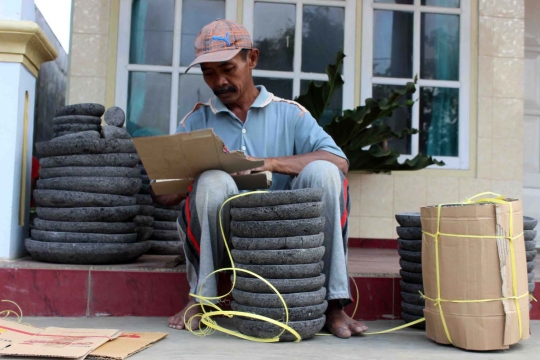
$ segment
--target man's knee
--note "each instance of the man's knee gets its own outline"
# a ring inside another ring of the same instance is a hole
[[[197,178],[196,182],[196,186],[198,189],[203,188],[213,189],[222,188],[226,188],[232,185],[235,185],[234,181],[231,176],[227,173],[223,171],[217,170],[209,170],[204,172]]]
[[[326,182],[334,182],[341,183],[341,178],[342,174],[338,167],[334,164],[328,161],[324,160],[316,160],[307,165],[302,171],[302,175],[306,176],[309,179],[313,182],[325,183]]]

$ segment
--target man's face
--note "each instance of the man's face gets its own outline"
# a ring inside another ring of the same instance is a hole
[[[247,88],[253,83],[252,74],[252,69],[256,66],[258,58],[258,49],[253,49],[248,54],[246,60],[241,52],[232,59],[225,62],[220,62],[202,63],[201,68],[203,75],[205,81],[219,99],[225,104],[233,103],[240,99]]]

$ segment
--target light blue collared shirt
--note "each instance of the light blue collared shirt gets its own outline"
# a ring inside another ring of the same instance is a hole
[[[199,103],[181,122],[177,129],[177,133],[212,128],[217,135],[221,138],[229,150],[241,150],[247,155],[260,158],[279,157],[304,154],[320,150],[326,151],[346,159],[345,155],[330,136],[318,125],[316,121],[308,111],[296,102],[279,98],[266,90],[264,86],[256,86],[260,91],[259,95],[249,109],[245,124],[216,97],[212,98],[207,104]],[[273,179],[272,190],[280,190],[289,189],[292,176],[273,173]]]

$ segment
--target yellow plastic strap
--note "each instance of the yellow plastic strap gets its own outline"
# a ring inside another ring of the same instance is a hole
[[[422,318],[406,324],[390,329],[377,332],[362,333],[364,334],[362,335],[375,335],[384,334],[392,332],[406,328],[423,322],[425,321],[425,318]]]
[[[513,232],[514,224],[512,203],[505,200],[501,195],[489,192],[485,192],[476,195],[468,199],[461,203],[451,203],[438,205],[437,212],[437,230],[435,234],[423,231],[423,233],[433,238],[435,243],[435,259],[436,273],[437,299],[430,298],[421,293],[424,298],[434,302],[434,306],[438,306],[443,327],[448,340],[451,344],[453,343],[445,320],[442,305],[443,302],[463,303],[478,303],[495,301],[514,300],[517,312],[520,340],[522,337],[522,318],[518,300],[529,295],[529,293],[517,296],[517,277],[515,259],[515,255],[514,240],[520,238],[523,233],[513,237]],[[497,239],[502,238],[509,240],[510,246],[511,265],[512,277],[512,290],[513,296],[493,299],[467,300],[447,300],[441,298],[440,281],[439,252],[439,236],[467,238]],[[440,233],[441,208],[445,205],[478,204],[479,203],[485,203],[508,204],[510,208],[510,223],[509,236],[488,236],[466,235]],[[486,195],[492,195],[495,197],[481,197]],[[389,331],[397,330],[397,328]]]

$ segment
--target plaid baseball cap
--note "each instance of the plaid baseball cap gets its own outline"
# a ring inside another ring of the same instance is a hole
[[[235,56],[243,49],[252,49],[253,45],[248,31],[244,26],[234,21],[218,19],[203,27],[195,40],[195,59],[187,68],[186,73],[192,66],[206,62],[222,62],[230,60]]]

